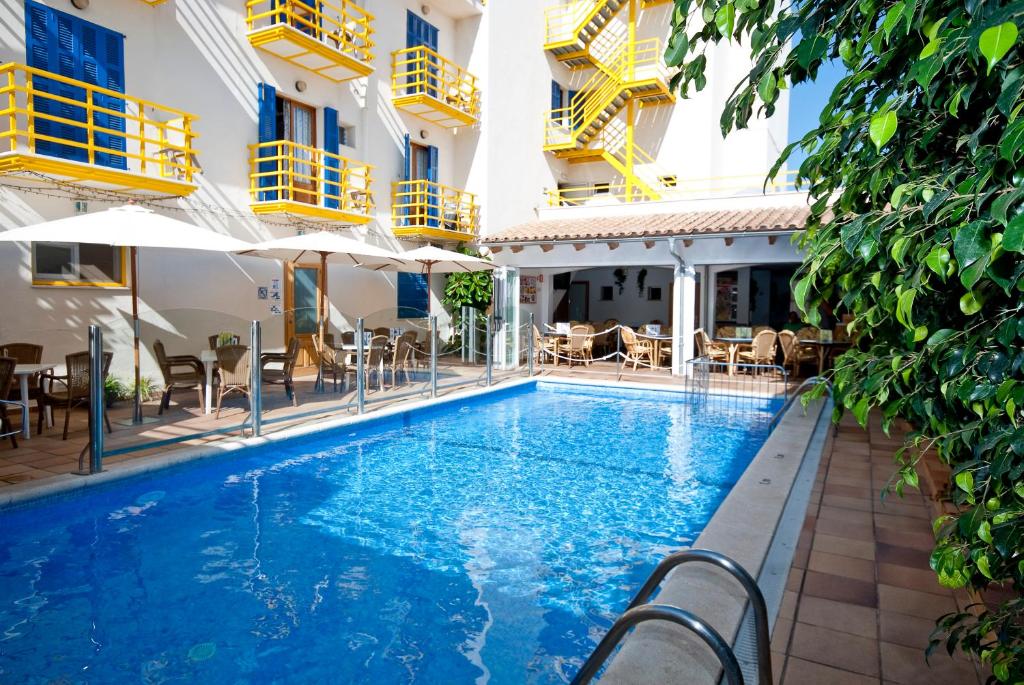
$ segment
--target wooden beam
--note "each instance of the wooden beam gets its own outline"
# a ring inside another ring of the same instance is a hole
[[[773,245],[776,243],[778,236],[774,235],[770,235],[772,236],[768,236],[768,241],[769,245]]]
[[[613,250],[617,249],[620,245],[620,243],[618,242],[608,242],[607,245],[609,250]]]
[[[524,246],[520,245],[515,245],[510,247],[510,249],[512,253],[517,253],[515,254],[522,252]]]
[[[586,247],[586,243],[574,243],[573,246],[576,251],[580,251],[584,249]]]
[[[648,240],[644,241],[645,250],[646,249],[650,250],[651,249],[655,246],[656,242],[656,241],[651,240]]]
[[[727,247],[732,246],[734,242],[734,238],[730,237],[725,237],[724,240],[725,244]]]
[[[541,244],[540,247],[544,253],[549,252],[554,249],[554,245],[552,244]]]
[[[490,245],[489,250],[492,254],[496,254],[500,253],[503,249],[503,247],[501,246],[491,246]]]

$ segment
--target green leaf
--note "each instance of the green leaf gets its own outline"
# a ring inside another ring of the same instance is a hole
[[[673,34],[665,51],[664,58],[666,65],[670,67],[680,65],[683,61],[690,45],[685,30]]]
[[[734,4],[730,2],[720,7],[715,16],[715,23],[720,33],[727,38],[731,38],[734,30],[735,23],[736,9]]]
[[[758,93],[763,102],[770,104],[774,102],[778,91],[776,78],[771,72],[758,84]]]
[[[898,299],[896,314],[897,320],[909,329],[914,329],[912,314],[913,304],[918,291],[911,289],[902,292]]]
[[[851,411],[860,426],[865,428],[867,421],[867,417],[869,409],[868,399],[866,397],[862,397],[851,409]]]
[[[805,69],[809,68],[811,64],[823,58],[827,50],[828,42],[826,38],[819,34],[816,34],[812,37],[802,39],[796,50],[798,63]]]
[[[973,473],[969,470],[964,470],[956,474],[954,481],[956,485],[963,491],[969,493],[973,493],[974,483]]]
[[[883,30],[888,41],[891,37],[891,33],[903,18],[905,3],[901,1],[891,6],[887,12],[883,24]]]
[[[980,312],[983,303],[975,296],[974,292],[968,292],[960,298],[959,305],[962,312],[966,315],[970,316]]]
[[[981,35],[979,41],[979,50],[986,59],[988,64],[987,73],[991,73],[992,69],[1006,54],[1017,40],[1018,32],[1016,25],[1010,21],[987,29]]]
[[[1000,156],[1010,162],[1014,162],[1020,157],[1024,143],[1024,118],[1015,121],[1005,129],[999,143]]]
[[[987,578],[992,579],[992,575],[989,564],[989,560],[987,555],[981,555],[976,562],[977,567],[982,574]]]
[[[1019,253],[1024,252],[1024,212],[1014,217],[1007,225],[1003,235],[1002,248],[1007,251]]]
[[[988,521],[984,521],[979,527],[977,534],[980,539],[987,543],[992,544],[993,540],[991,532],[991,525]]]
[[[897,130],[898,122],[897,115],[893,111],[878,112],[870,118],[869,133],[870,138],[878,150],[890,140]]]
[[[948,328],[944,328],[937,331],[928,338],[926,345],[930,347],[941,344],[956,335],[957,331]]]

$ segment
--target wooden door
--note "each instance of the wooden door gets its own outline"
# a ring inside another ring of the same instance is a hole
[[[284,296],[285,300],[285,345],[293,336],[299,340],[300,348],[297,365],[303,367],[316,366],[317,362],[313,340],[313,334],[317,332],[320,313],[320,285],[322,281],[319,264],[286,263]]]
[[[294,160],[285,160],[282,164],[291,179],[291,185],[294,189],[292,200],[317,205],[317,198],[319,171],[319,161],[311,150],[316,148],[316,114],[314,108],[298,102],[279,97],[277,111],[278,120],[277,124],[279,139],[290,141],[297,144],[292,149]]]

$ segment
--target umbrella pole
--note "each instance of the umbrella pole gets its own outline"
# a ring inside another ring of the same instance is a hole
[[[326,293],[327,285],[327,252],[320,252],[320,312],[318,328],[319,337],[318,346],[318,360],[319,370],[317,383],[319,387],[315,389],[319,392],[324,392],[324,386],[323,355],[325,343],[325,333],[326,329],[325,322],[327,311],[326,307],[327,303]]]
[[[140,327],[138,307],[139,292],[138,287],[138,248],[133,245],[130,249],[130,272],[132,307],[133,331],[134,380],[133,414],[132,424],[143,424],[141,393],[140,344]]]

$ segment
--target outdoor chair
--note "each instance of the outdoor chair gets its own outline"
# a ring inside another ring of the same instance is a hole
[[[757,333],[748,349],[740,349],[737,353],[737,358],[741,363],[757,365],[774,365],[777,352],[777,333],[770,328]]]
[[[364,366],[364,370],[368,378],[371,373],[376,373],[378,381],[378,387],[382,392],[384,388],[383,371],[385,350],[390,338],[384,335],[376,335],[371,338],[366,363]],[[368,381],[366,386],[368,389],[370,385]]]
[[[228,395],[235,392],[245,395],[251,406],[251,353],[246,345],[225,345],[216,348],[217,363],[219,368],[220,384],[216,404],[216,419],[220,417],[223,398]]]
[[[807,362],[817,364],[817,352],[805,345],[800,344],[796,333],[786,330],[778,332],[779,341],[783,354],[783,368],[792,368],[793,376],[798,377],[801,364]]]
[[[261,370],[261,381],[266,384],[273,385],[283,385],[287,396],[292,402],[292,406],[298,406],[297,397],[294,390],[293,373],[297,362],[299,349],[299,340],[292,336],[284,353],[263,353],[260,358]]]
[[[11,343],[0,346],[0,356],[12,358],[19,364],[38,364],[42,363],[43,346],[30,343]],[[29,391],[27,401],[36,400],[38,405],[38,373],[28,378]],[[0,401],[5,399],[12,400],[25,401],[27,398],[20,398],[20,390],[13,383],[9,390],[0,394]]]
[[[585,325],[576,325],[571,327],[566,354],[571,369],[574,359],[580,360],[584,365],[588,365],[590,362],[593,339],[590,334],[592,333],[594,327]]]
[[[42,373],[39,378],[39,411],[37,427],[37,433],[41,435],[46,406],[51,408],[63,406],[66,410],[62,440],[67,440],[71,410],[77,406],[89,403],[89,366],[90,356],[88,351],[68,354],[65,359],[66,374],[57,376],[52,370]],[[106,381],[113,354],[109,352],[103,352],[102,379]],[[108,412],[103,412],[108,434],[112,432]],[[57,388],[58,384],[63,390]]]
[[[13,428],[7,413],[7,405],[14,401],[6,399],[14,380],[14,369],[18,363],[17,359],[7,356],[0,356],[0,439],[4,436],[9,438],[13,448],[17,448],[16,432]]]
[[[633,370],[635,370],[639,364],[645,363],[649,367],[653,366],[653,346],[650,340],[644,340],[638,339],[637,335],[633,329],[627,326],[621,326],[620,329],[623,346],[625,347],[625,359],[626,363],[633,362]]]
[[[192,355],[183,355],[167,356],[162,341],[156,340],[153,346],[154,352],[164,380],[164,388],[158,411],[160,415],[168,408],[173,390],[178,389],[193,389],[197,391],[200,409],[204,408],[205,376],[205,366],[199,358]]]
[[[542,336],[536,325],[533,325],[534,344],[537,362],[543,364],[546,360],[547,356],[550,355],[553,361],[557,361],[556,355],[557,339],[551,336]]]
[[[391,329],[387,327],[377,327],[372,330],[374,336],[383,336],[390,339]]]
[[[735,337],[736,333],[736,326],[726,325],[728,326],[721,326],[717,327],[716,337]]]
[[[324,336],[323,352],[321,356],[318,335],[314,333],[313,338],[314,352],[317,356],[320,372],[325,376],[330,373],[332,380],[332,389],[337,393],[338,380],[340,376],[342,383],[342,390],[344,391],[348,373],[356,374],[356,370],[346,363],[345,355],[339,354],[334,344],[334,335],[328,332]],[[344,332],[342,335],[344,340]]]
[[[721,362],[725,364],[729,362],[729,353],[726,345],[712,341],[702,327],[694,331],[695,343],[695,352],[697,357],[705,357],[712,362]]]
[[[397,381],[399,371],[404,372],[406,382],[410,381],[409,367],[412,362],[416,351],[415,349],[416,333],[413,331],[409,331],[402,334],[395,342],[393,351],[391,365],[392,386],[397,386],[398,380]]]
[[[220,346],[219,343],[220,334],[216,334],[208,337],[209,347],[212,350],[216,350]],[[236,345],[240,344],[240,336],[232,334],[230,340],[223,344],[227,345]]]

